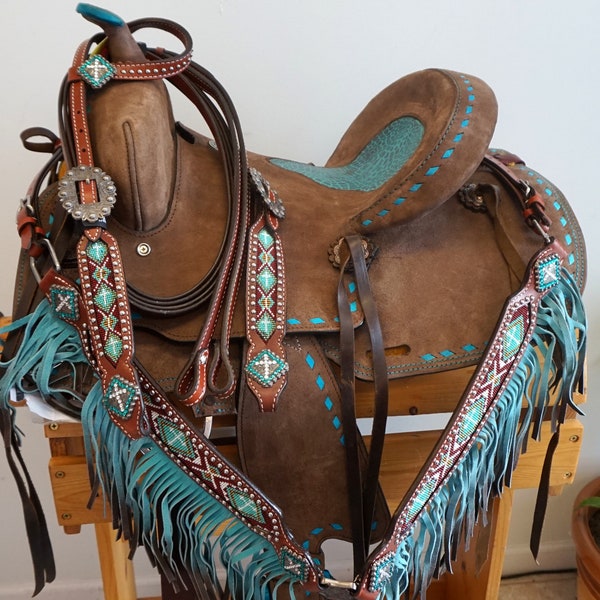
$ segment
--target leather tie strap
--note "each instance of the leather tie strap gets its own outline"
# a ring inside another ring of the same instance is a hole
[[[540,476],[540,481],[534,509],[533,523],[530,538],[530,547],[534,560],[537,562],[539,551],[544,520],[546,512],[547,504],[550,493],[550,482],[552,463],[555,451],[558,445],[560,437],[560,424],[558,424],[556,429],[549,442],[547,451]]]
[[[516,164],[511,160],[520,161],[518,158],[511,155],[509,159],[500,155],[487,154],[482,163],[514,189],[516,197],[520,199],[523,209],[523,216],[526,223],[537,233],[543,236],[548,244],[549,240],[547,232],[551,222],[546,213],[544,200],[537,191],[536,191],[523,180],[517,178],[513,172],[508,167],[509,164]]]
[[[207,389],[222,398],[230,396],[235,386],[235,377],[229,357],[229,344],[234,308],[240,282],[249,220],[249,202],[246,155],[239,119],[229,95],[208,71],[193,63],[185,72],[170,81],[192,101],[202,114],[215,138],[216,147],[220,153],[228,192],[229,210],[227,233],[223,243],[224,253],[220,260],[215,286],[211,295],[207,317],[197,340],[189,362],[183,370],[176,384],[178,398],[184,405],[193,406],[199,415],[208,414],[209,409],[202,403]],[[216,384],[216,374],[220,367],[226,374],[226,382],[219,389]],[[215,335],[218,318],[222,316],[220,337]],[[211,348],[214,337],[219,337],[219,346]],[[211,350],[215,350],[211,366],[209,362]]]
[[[46,521],[40,501],[22,456],[20,448],[20,442],[15,431],[9,414],[5,411],[0,411],[0,433],[3,438],[6,458],[10,469],[17,486],[22,505],[28,541],[32,558],[35,582],[35,588],[32,595],[36,596],[43,588],[45,584],[54,581],[56,573],[55,565]]]
[[[342,415],[346,452],[346,467],[349,491],[350,514],[352,523],[355,573],[359,572],[365,562],[369,549],[381,461],[386,429],[388,402],[388,381],[382,330],[369,281],[362,237],[356,235],[350,235],[345,238],[350,254],[341,270],[338,287],[338,311],[340,319],[340,344],[341,350],[340,389],[342,401]],[[372,348],[374,382],[374,413],[368,462],[364,480],[361,476],[358,447],[358,432],[356,426],[355,400],[354,349],[354,327],[344,280],[344,273],[351,259],[358,293],[364,314]]]

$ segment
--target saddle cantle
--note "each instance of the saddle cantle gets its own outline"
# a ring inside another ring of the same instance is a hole
[[[191,60],[191,37],[180,25],[156,18],[125,24],[118,16],[85,4],[77,9],[104,31],[79,47],[61,93],[61,136],[37,129],[28,134],[48,136],[52,158],[32,186],[18,216],[22,247],[1,390],[41,391],[48,400],[81,416],[88,439],[88,457],[111,504],[116,525],[133,546],[144,544],[167,579],[193,586],[199,597],[265,597],[266,591],[296,596],[309,592],[329,597],[342,584],[357,598],[401,598],[412,582],[416,593],[451,562],[459,539],[511,474],[531,423],[536,436],[552,389],[559,391],[552,422],[560,422],[582,375],[586,323],[579,295],[585,283],[585,246],[576,218],[559,190],[512,153],[489,149],[498,111],[493,93],[478,77],[432,68],[402,78],[378,94],[354,120],[324,167],[247,152],[233,103],[215,78]],[[475,374],[439,442],[398,509],[390,515],[377,481],[385,430],[387,380],[478,364]],[[355,581],[344,584],[329,577],[321,544],[331,537],[353,542]],[[372,381],[375,390],[373,436],[368,453],[355,425],[353,378]],[[175,120],[165,79],[197,106],[213,137],[206,136]],[[185,49],[179,54],[138,44],[131,33],[154,26],[178,37]],[[216,416],[228,431],[235,424],[239,462],[226,458],[210,423]],[[37,571],[36,590],[53,577],[43,560]],[[218,578],[217,559],[225,568],[225,584]],[[530,406],[519,429],[522,400]]]

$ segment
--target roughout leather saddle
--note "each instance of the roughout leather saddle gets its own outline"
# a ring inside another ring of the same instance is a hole
[[[476,77],[434,68],[404,77],[378,93],[350,126],[324,167],[247,152],[232,102],[214,77],[192,61],[190,35],[177,24],[157,18],[124,23],[119,17],[87,4],[77,10],[104,30],[78,48],[60,91],[60,137],[37,127],[22,134],[26,147],[52,153],[20,207],[18,224],[22,247],[2,374],[3,431],[18,452],[9,393],[38,392],[49,402],[82,419],[94,489],[102,485],[118,530],[135,547],[142,544],[167,580],[193,590],[198,598],[263,598],[267,595],[390,598],[423,593],[431,579],[449,567],[461,539],[510,475],[531,429],[535,437],[548,412],[558,431],[574,387],[582,382],[586,322],[579,297],[585,282],[585,246],[577,221],[561,192],[512,153],[489,149],[498,109],[491,89]],[[377,482],[386,427],[388,380],[468,366],[479,365],[444,433],[399,507],[391,516]],[[36,567],[36,592],[55,575],[41,511],[33,490],[21,488]],[[354,579],[343,583],[327,570],[321,544],[331,537],[353,543]],[[358,431],[354,411],[354,378],[374,382],[372,438],[368,452]],[[209,138],[174,120],[166,80],[195,104],[213,135]],[[166,30],[184,43],[181,55],[139,44],[131,34],[148,27]],[[222,448],[234,436],[240,456],[224,456]],[[558,399],[548,411],[550,391]]]

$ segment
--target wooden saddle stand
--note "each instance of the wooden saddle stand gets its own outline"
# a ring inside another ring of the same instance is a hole
[[[96,522],[107,599],[135,598],[133,576],[111,529],[116,529],[129,555],[142,544],[163,578],[163,598],[248,599],[303,597],[393,599],[441,592],[446,597],[492,598],[497,592],[513,488],[540,484],[531,545],[536,555],[547,497],[573,479],[582,431],[575,417],[584,398],[585,316],[581,300],[585,277],[585,247],[576,218],[559,190],[512,153],[489,149],[498,110],[492,90],[476,77],[434,68],[403,77],[378,94],[354,120],[324,167],[247,152],[233,103],[215,78],[191,59],[192,39],[178,23],[152,18],[127,23],[112,13],[83,3],[77,9],[103,31],[80,45],[60,91],[60,137],[40,127],[23,132],[25,147],[52,154],[19,207],[18,226],[22,248],[0,379],[3,432],[24,507],[38,591],[56,576],[43,513],[20,458],[13,400],[36,394],[82,423],[50,422],[51,476],[60,523],[70,531],[87,522]],[[196,106],[212,136],[203,135],[174,120],[167,81]],[[393,433],[399,416],[450,413],[441,432]],[[339,577],[326,560],[323,543],[333,538],[352,547],[351,575]],[[133,33],[153,27],[177,36],[184,48],[180,54],[136,42]],[[111,523],[105,524],[104,501],[110,507]],[[455,574],[433,583],[454,565]]]

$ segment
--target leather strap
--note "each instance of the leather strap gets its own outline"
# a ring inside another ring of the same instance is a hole
[[[234,308],[240,283],[249,219],[249,201],[246,156],[241,127],[236,111],[228,94],[208,71],[193,63],[185,73],[172,79],[172,83],[190,99],[201,112],[215,137],[217,148],[222,155],[225,177],[228,187],[230,213],[227,235],[223,246],[225,250],[212,296],[206,320],[198,338],[191,358],[178,380],[176,388],[180,401],[184,404],[202,410],[201,404],[207,388],[222,398],[232,393],[235,383],[235,376],[229,357],[229,344]],[[221,388],[216,387],[217,364],[226,372],[227,381]],[[214,351],[213,366],[208,365],[212,339],[219,337],[219,346]],[[214,336],[219,317],[221,321],[221,336]]]
[[[515,190],[515,197],[520,199],[523,207],[523,216],[526,223],[539,234],[543,236],[547,230],[551,223],[546,213],[544,200],[540,195],[523,180],[516,177],[509,167],[510,164],[516,164],[512,161],[522,161],[513,155],[506,157],[501,155],[487,154],[483,160],[483,164],[500,177]]]
[[[21,140],[25,148],[32,151],[52,154],[50,158],[32,180],[27,190],[26,196],[22,201],[17,216],[17,227],[22,249],[27,251],[30,257],[38,259],[45,251],[42,241],[45,237],[45,232],[40,223],[38,206],[34,204],[39,197],[41,187],[48,178],[51,182],[55,175],[55,171],[62,156],[61,141],[49,130],[39,127],[34,127],[24,130],[21,134]],[[34,137],[41,137],[46,138],[46,142],[34,142],[30,139]]]
[[[345,238],[350,254],[342,268],[338,286],[338,311],[340,319],[340,342],[341,352],[340,387],[342,402],[342,415],[346,452],[346,468],[348,481],[350,510],[353,532],[353,541],[355,573],[359,572],[365,562],[369,549],[386,427],[388,403],[388,383],[383,336],[375,302],[370,285],[362,238],[357,235],[350,235]],[[358,432],[356,426],[355,399],[354,350],[354,327],[344,280],[344,273],[351,259],[359,299],[365,316],[365,320],[371,343],[374,379],[374,413],[368,463],[364,480],[362,482],[358,449]]]
[[[22,505],[28,541],[32,558],[35,583],[34,596],[40,592],[46,583],[52,582],[55,578],[56,572],[52,549],[44,513],[38,496],[20,451],[20,442],[14,429],[10,412],[0,409],[0,432],[3,438],[5,453],[9,467],[16,482]]]
[[[501,196],[496,186],[490,185],[484,185],[484,196],[486,200],[485,206],[494,226],[494,233],[499,248],[509,269],[511,276],[515,283],[513,289],[517,287],[524,277],[527,266],[507,233],[508,229],[505,225],[500,208]],[[489,192],[491,199],[488,200],[485,191]]]
[[[25,148],[30,151],[37,152],[48,153],[52,154],[61,144],[60,139],[51,131],[42,127],[32,127],[26,129],[21,132],[20,137],[22,143]],[[35,142],[30,139],[39,137],[47,138],[45,142]]]
[[[86,84],[82,79],[71,76],[68,95],[71,139],[75,162],[60,183],[61,189],[59,193],[63,206],[75,218],[81,219],[83,230],[77,249],[77,259],[82,288],[77,314],[70,320],[77,323],[78,330],[91,337],[93,363],[102,383],[106,406],[113,421],[131,438],[139,437],[143,432],[141,398],[135,370],[132,365],[133,353],[133,329],[121,258],[116,240],[105,228],[105,213],[103,209],[104,174],[95,167],[87,118]],[[75,307],[74,295],[52,280],[52,285],[45,290],[57,310],[63,304]],[[72,66],[78,70],[86,63],[90,42],[83,42],[77,49]],[[49,271],[50,280],[59,278],[57,273],[55,278]],[[67,196],[74,186],[77,192]]]
[[[378,483],[387,423],[389,391],[383,334],[374,297],[370,285],[362,240],[359,236],[353,235],[346,239],[351,252],[359,298],[363,310],[371,344],[374,380],[374,412],[369,451],[369,460],[365,480],[363,484],[363,526],[367,553],[370,542]]]
[[[282,242],[277,232],[278,220],[265,206],[257,221],[250,230],[248,238],[248,248],[246,296],[246,336],[248,343],[245,371],[247,384],[257,399],[262,412],[271,412],[276,410],[277,402],[286,384],[288,367],[283,342],[285,335],[285,305],[286,301],[285,274]]]
[[[341,268],[338,286],[338,312],[340,320],[340,387],[342,424],[344,435],[344,444],[346,455],[346,476],[348,484],[348,494],[349,512],[352,531],[354,572],[355,574],[363,567],[367,554],[367,543],[364,532],[363,511],[362,481],[359,458],[357,424],[356,426],[354,359],[355,348],[353,323],[345,287],[344,276],[350,257],[347,257]]]
[[[145,18],[128,23],[127,26],[132,33],[141,29],[148,28],[158,29],[174,35],[185,47],[182,53],[159,59],[150,63],[146,61],[140,62],[110,62],[101,55],[102,49],[102,43],[105,38],[105,34],[98,34],[85,43],[86,49],[86,59],[73,66],[69,73],[69,80],[74,81],[82,78],[95,89],[101,87],[112,79],[130,81],[154,80],[168,78],[180,73],[189,66],[192,56],[192,39],[188,32],[177,23],[165,19],[151,18]],[[89,51],[93,45],[98,45],[98,52],[88,57]],[[107,23],[91,20],[104,26]]]
[[[533,524],[530,539],[530,547],[533,557],[536,562],[538,557],[542,532],[550,490],[550,480],[553,458],[560,439],[560,424],[558,424],[556,429],[549,442],[541,473],[540,478],[534,511]]]

